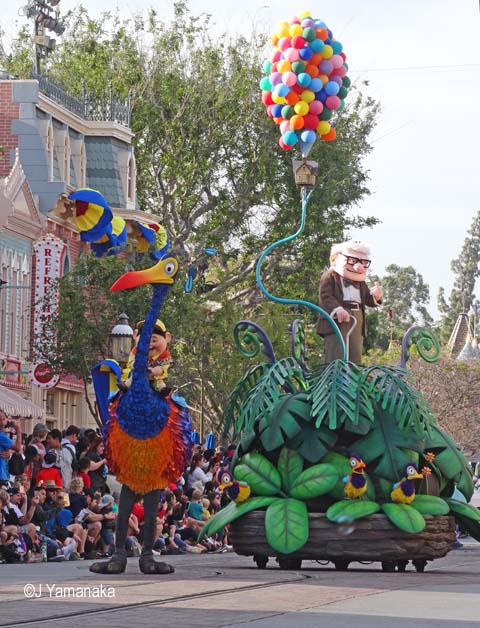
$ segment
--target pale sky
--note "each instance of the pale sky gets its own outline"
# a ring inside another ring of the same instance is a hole
[[[368,93],[381,103],[382,111],[372,139],[374,150],[366,162],[370,175],[371,194],[354,213],[377,216],[383,223],[373,229],[353,233],[354,239],[363,239],[371,245],[373,253],[372,272],[381,275],[388,264],[413,265],[429,286],[432,298],[431,314],[437,317],[436,298],[439,286],[444,285],[448,294],[453,282],[450,263],[459,253],[471,223],[480,208],[479,148],[480,144],[480,12],[478,0],[340,0],[321,3],[308,0],[189,0],[192,13],[209,12],[217,30],[247,34],[253,30],[271,34],[279,22],[306,9],[311,10],[314,18],[323,19],[343,45],[350,68],[351,81],[369,80]],[[103,10],[119,8],[122,16],[127,17],[153,6],[161,17],[171,17],[172,0],[84,0],[83,4],[93,17]],[[2,9],[0,20],[7,46],[25,19],[17,16],[17,12],[27,1],[10,0]],[[63,12],[81,4],[76,0],[59,0]]]

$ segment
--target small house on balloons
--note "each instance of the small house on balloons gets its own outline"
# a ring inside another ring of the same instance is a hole
[[[316,179],[316,175],[318,171],[318,163],[314,161],[301,160],[293,160],[293,168],[296,185],[314,187]]]

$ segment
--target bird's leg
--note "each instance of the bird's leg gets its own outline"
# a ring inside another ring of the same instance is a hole
[[[174,572],[174,568],[167,563],[155,561],[153,555],[153,549],[156,533],[156,520],[160,496],[160,490],[154,490],[144,495],[144,546],[139,561],[140,570],[145,574],[168,574]]]

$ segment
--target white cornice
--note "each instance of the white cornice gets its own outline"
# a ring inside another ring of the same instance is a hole
[[[56,119],[66,124],[71,128],[82,134],[87,136],[108,137],[113,137],[130,145],[134,136],[133,132],[128,128],[116,122],[108,121],[94,121],[84,120],[64,107],[39,92],[38,97],[37,107],[41,110],[51,115]]]

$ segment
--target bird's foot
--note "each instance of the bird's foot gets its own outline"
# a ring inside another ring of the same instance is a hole
[[[155,561],[151,552],[142,552],[139,561],[139,566],[142,573],[151,575],[152,574],[159,574],[164,575],[169,574],[174,572],[174,568],[170,564],[163,562]]]
[[[94,573],[105,574],[120,574],[125,572],[127,564],[127,559],[126,550],[120,549],[114,552],[109,561],[95,562],[89,568],[89,570]]]

